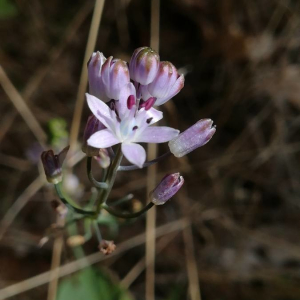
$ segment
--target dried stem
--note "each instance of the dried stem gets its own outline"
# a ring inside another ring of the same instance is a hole
[[[0,300],[3,300],[35,288],[44,284],[48,283],[55,275],[55,271],[48,271],[7,287],[0,290]],[[98,251],[97,252],[86,257],[77,260],[67,264],[61,267],[57,270],[59,273],[59,278],[63,277],[85,268],[91,265],[109,258]],[[118,255],[134,247],[141,245],[145,242],[145,234],[141,234],[129,239],[124,242],[119,244],[117,249],[108,257],[110,258],[115,255]],[[156,238],[170,233],[175,231],[182,230],[186,225],[184,218],[158,227],[156,233]]]
[[[39,142],[44,148],[46,144],[47,136],[34,115],[31,111],[22,97],[9,79],[1,65],[0,66],[0,83],[4,90],[7,95],[12,102],[16,109],[20,114]]]
[[[75,109],[73,117],[70,135],[70,144],[71,156],[75,149],[76,143],[78,136],[83,107],[84,101],[84,95],[86,90],[87,84],[87,80],[88,74],[86,65],[95,47],[96,42],[100,23],[102,15],[103,8],[105,0],[96,0],[94,11],[92,19],[91,24],[89,35],[86,47],[82,68],[77,96],[76,100]]]
[[[146,267],[147,265],[146,274],[146,285],[145,300],[155,300],[155,238],[156,216],[156,207],[147,213],[146,224]],[[160,4],[160,0],[151,0],[151,23],[150,46],[159,53],[159,24]],[[149,167],[147,174],[147,195],[155,188],[156,178],[156,165]],[[149,144],[148,149],[148,159],[151,160],[156,158],[157,154],[157,144]]]

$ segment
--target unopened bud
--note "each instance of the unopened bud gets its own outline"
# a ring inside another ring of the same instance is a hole
[[[60,203],[56,200],[52,200],[51,203],[52,206],[56,213],[62,218],[63,218],[67,215],[68,211],[68,209],[64,204]]]
[[[67,242],[68,246],[73,247],[75,247],[83,245],[85,243],[85,239],[84,236],[80,235],[73,235],[75,236],[70,236],[67,240]]]
[[[104,84],[101,77],[101,73],[102,67],[106,59],[102,53],[98,51],[93,53],[88,63],[88,71],[89,89],[89,93],[105,102],[106,102],[110,99],[105,95],[105,91]]]
[[[214,123],[211,119],[202,119],[179,135],[168,143],[170,151],[177,157],[181,157],[189,153],[197,148],[202,146],[209,142],[212,137],[216,131],[216,127],[211,125]]]
[[[129,71],[126,62],[120,59],[113,59],[113,57],[109,57],[103,65],[102,67],[101,76],[105,88],[105,92],[109,99],[119,100],[119,96],[121,91],[124,86],[130,82]]]
[[[45,173],[47,180],[51,183],[56,184],[62,181],[62,165],[67,153],[69,149],[69,146],[65,148],[57,155],[54,154],[53,150],[50,150],[42,152],[41,157]]]
[[[147,87],[148,92],[157,99],[154,105],[162,105],[177,94],[183,88],[184,84],[184,76],[178,74],[177,70],[173,64],[167,61],[162,61],[164,62],[160,62],[159,68],[156,76],[154,80]],[[143,96],[144,99],[145,90]]]
[[[176,194],[181,187],[183,185],[184,181],[183,177],[178,173],[173,173],[175,174],[170,174],[165,176],[157,186],[150,194],[151,201],[156,205],[162,205],[172,197]]]
[[[157,52],[148,47],[142,47],[135,50],[131,58],[129,65],[130,74],[132,79],[137,82],[143,85],[147,85],[153,81],[157,73],[159,65],[160,58]]]
[[[86,124],[85,131],[84,129],[83,142],[82,151],[88,156],[93,156],[98,155],[99,151],[99,149],[93,147],[88,145],[87,142],[88,139],[96,132],[101,130],[105,128],[105,127],[94,115],[90,115]]]
[[[102,240],[99,245],[99,249],[104,255],[108,255],[115,251],[116,247],[116,246],[113,241]]]
[[[110,157],[107,149],[105,148],[98,150],[98,155],[93,158],[97,161],[101,168],[105,169],[109,167],[111,162],[111,158]]]

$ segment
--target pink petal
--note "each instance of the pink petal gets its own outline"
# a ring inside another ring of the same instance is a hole
[[[117,109],[119,113],[119,115],[121,119],[122,120],[124,116],[126,116],[129,111],[127,104],[128,97],[132,95],[136,98],[136,91],[134,86],[131,82],[127,84],[121,89],[121,91],[119,97],[119,101],[116,101]],[[134,108],[131,108],[135,110],[135,105]]]
[[[87,142],[88,144],[89,145],[96,148],[107,148],[117,144],[120,143],[120,142],[111,131],[107,129],[103,129],[95,133],[89,138]]]
[[[138,143],[142,142],[149,143],[163,143],[171,140],[178,136],[179,132],[179,130],[173,129],[175,128],[160,126],[162,127],[156,126],[158,127],[148,127],[143,130],[145,131],[142,131],[140,136],[136,137],[134,141]]]
[[[141,169],[146,159],[146,154],[145,150],[141,145],[133,143],[122,143],[122,151],[127,160],[133,164],[138,166]]]
[[[98,119],[107,127],[112,129],[114,126],[112,118],[111,111],[107,105],[99,99],[94,96],[90,95],[91,94],[86,93],[87,102],[90,109],[97,119]]]
[[[163,114],[161,111],[157,110],[152,107],[152,108],[146,111],[145,108],[141,108],[138,112],[136,116],[136,121],[137,125],[139,128],[143,128],[148,127],[148,126],[157,122],[163,118]]]
[[[165,103],[173,97],[178,94],[183,87],[184,85],[184,77],[182,74],[176,81],[172,87],[170,89],[165,97],[157,99],[157,100],[155,103],[155,105],[161,105]]]
[[[110,68],[113,57],[111,56],[109,57],[108,57],[104,64],[102,66],[101,74],[102,80],[105,86],[109,86],[110,82]]]

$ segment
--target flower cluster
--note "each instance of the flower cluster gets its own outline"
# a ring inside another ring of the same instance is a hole
[[[163,118],[162,112],[155,108],[165,103],[177,94],[183,88],[184,78],[170,62],[162,61],[157,53],[148,47],[142,47],[135,50],[129,63],[112,57],[105,58],[103,54],[99,52],[93,53],[88,63],[89,93],[86,94],[87,102],[92,114],[87,121],[84,133],[82,150],[86,153],[87,175],[97,194],[89,199],[88,210],[77,204],[62,188],[62,164],[67,152],[68,147],[56,155],[52,150],[44,151],[41,156],[47,180],[54,184],[58,196],[63,204],[54,203],[54,209],[61,217],[65,217],[69,211],[89,218],[89,222],[93,223],[94,229],[99,242],[99,250],[105,254],[111,254],[115,249],[115,244],[111,241],[103,240],[100,230],[99,225],[106,224],[101,218],[101,210],[105,210],[113,216],[127,219],[139,217],[155,205],[163,205],[178,192],[184,183],[184,178],[178,173],[166,175],[157,186],[149,195],[149,203],[141,209],[130,213],[120,211],[114,207],[133,198],[129,195],[111,203],[110,196],[118,171],[128,171],[149,166],[165,158],[171,154],[177,157],[181,157],[206,144],[212,137],[216,130],[211,119],[202,119],[179,135],[179,130],[164,126],[150,126]],[[161,156],[151,161],[146,162],[146,153],[144,149],[139,143],[162,143],[168,141],[169,151]],[[68,244],[73,247],[77,247],[86,242],[91,235],[88,231],[85,236],[77,235],[68,238]],[[101,182],[95,179],[92,170],[92,157],[96,158],[97,164],[103,169]],[[132,165],[121,166],[123,154]],[[111,147],[118,144],[122,144],[115,153]]]
[[[96,131],[87,140],[88,145],[95,148],[107,148],[117,144],[121,143],[122,151],[127,160],[141,168],[145,162],[146,156],[145,149],[137,143],[160,143],[167,142],[178,136],[179,131],[169,127],[151,127],[151,125],[162,119],[163,115],[161,111],[157,110],[152,106],[158,106],[166,102],[178,93],[182,88],[184,84],[184,79],[183,75],[179,75],[177,70],[172,63],[165,61],[160,62],[159,54],[147,47],[142,47],[135,50],[130,61],[129,65],[124,61],[110,57],[106,59],[102,53],[98,52],[93,54],[88,64],[89,86],[89,94],[86,95],[89,107],[94,115],[100,122],[104,126]],[[91,127],[95,128],[95,124]]]

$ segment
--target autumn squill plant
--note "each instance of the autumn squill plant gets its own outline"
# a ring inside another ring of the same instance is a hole
[[[100,250],[107,255],[115,249],[115,244],[102,239],[98,221],[103,214],[103,210],[118,218],[135,218],[140,216],[156,205],[163,205],[178,192],[184,182],[183,177],[178,173],[166,175],[150,194],[148,204],[137,211],[130,213],[118,209],[118,203],[133,199],[130,197],[125,197],[114,202],[109,198],[118,172],[145,168],[166,158],[170,155],[181,157],[201,146],[205,145],[212,137],[216,130],[211,119],[203,119],[180,134],[179,130],[164,126],[151,126],[163,118],[163,114],[158,108],[180,92],[184,85],[184,76],[179,74],[174,65],[167,61],[161,61],[158,53],[148,47],[142,47],[135,50],[129,63],[112,57],[105,58],[103,54],[99,52],[93,53],[88,63],[89,92],[86,96],[87,103],[92,113],[87,121],[84,133],[82,150],[86,154],[87,170],[87,176],[97,192],[85,207],[81,207],[62,190],[62,164],[68,148],[56,155],[50,150],[43,152],[41,156],[47,180],[55,185],[58,196],[67,208],[72,220],[87,219],[94,225],[96,236],[98,237]],[[151,161],[146,161],[146,152],[141,143],[164,143],[169,142],[169,151],[161,156]],[[94,177],[92,171],[92,163],[93,159],[97,168],[102,168],[102,181],[97,181]],[[131,165],[121,165],[124,156]]]

